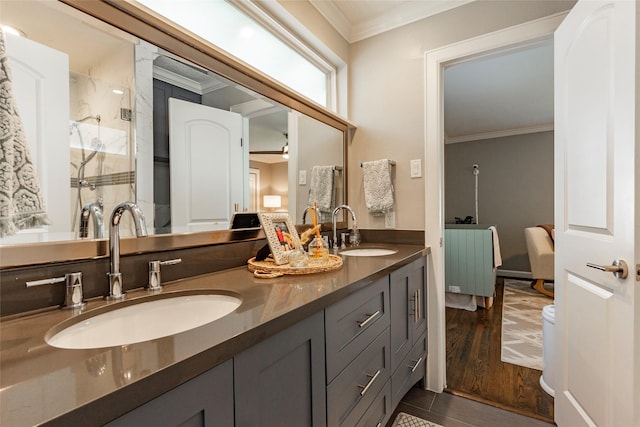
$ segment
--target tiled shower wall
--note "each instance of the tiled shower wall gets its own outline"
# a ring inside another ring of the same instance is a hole
[[[87,71],[88,75],[74,73],[70,78],[70,142],[71,158],[70,181],[70,203],[71,207],[70,230],[77,234],[81,207],[89,203],[101,203],[105,220],[105,236],[108,232],[108,219],[115,206],[122,201],[135,201],[135,159],[131,115],[132,104],[133,58],[131,51],[127,55],[122,55],[109,59],[109,65],[97,64]],[[121,235],[132,235],[132,220],[126,215],[121,228]]]

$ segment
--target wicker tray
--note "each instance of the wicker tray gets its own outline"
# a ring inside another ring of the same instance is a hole
[[[277,277],[283,275],[299,275],[326,272],[338,269],[342,266],[343,262],[341,256],[329,254],[329,259],[323,262],[311,262],[305,267],[291,267],[289,264],[277,265],[273,260],[269,259],[261,261],[255,261],[255,257],[248,260],[248,270],[254,272],[255,277],[263,277],[267,278],[272,277]]]

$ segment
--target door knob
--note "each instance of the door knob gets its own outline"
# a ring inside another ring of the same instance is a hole
[[[613,273],[615,277],[621,279],[625,279],[628,275],[628,264],[623,260],[619,260],[617,259],[612,262],[612,265],[603,266],[591,263],[586,264],[587,267],[594,268],[602,271],[609,272]]]

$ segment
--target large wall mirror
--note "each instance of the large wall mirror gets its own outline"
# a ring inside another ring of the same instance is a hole
[[[131,4],[115,6],[105,2],[60,2],[51,0],[3,2],[1,21],[23,32],[20,36],[6,34],[6,48],[13,71],[14,93],[39,176],[52,225],[0,239],[2,247],[101,238],[97,221],[90,220],[86,237],[80,231],[80,216],[102,212],[105,238],[109,233],[108,219],[116,203],[133,199],[144,210],[149,234],[178,234],[229,229],[234,212],[269,210],[287,211],[297,224],[303,223],[313,176],[332,170],[330,183],[313,191],[331,191],[331,207],[346,202],[346,121],[301,98],[254,71],[223,58],[217,50],[161,21],[142,24],[145,13]],[[131,226],[123,222],[121,236],[131,232]],[[331,220],[324,207],[323,221]]]

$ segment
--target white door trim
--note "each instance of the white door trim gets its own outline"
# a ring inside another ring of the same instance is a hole
[[[427,368],[427,389],[441,393],[446,385],[446,357],[444,285],[444,258],[441,244],[444,234],[444,123],[443,100],[443,70],[446,66],[476,58],[487,54],[524,46],[552,36],[555,30],[568,13],[564,12],[546,17],[425,52],[425,157],[426,161],[425,212],[425,244],[431,248],[429,260],[428,276],[429,280],[428,297],[429,346],[430,352]]]

